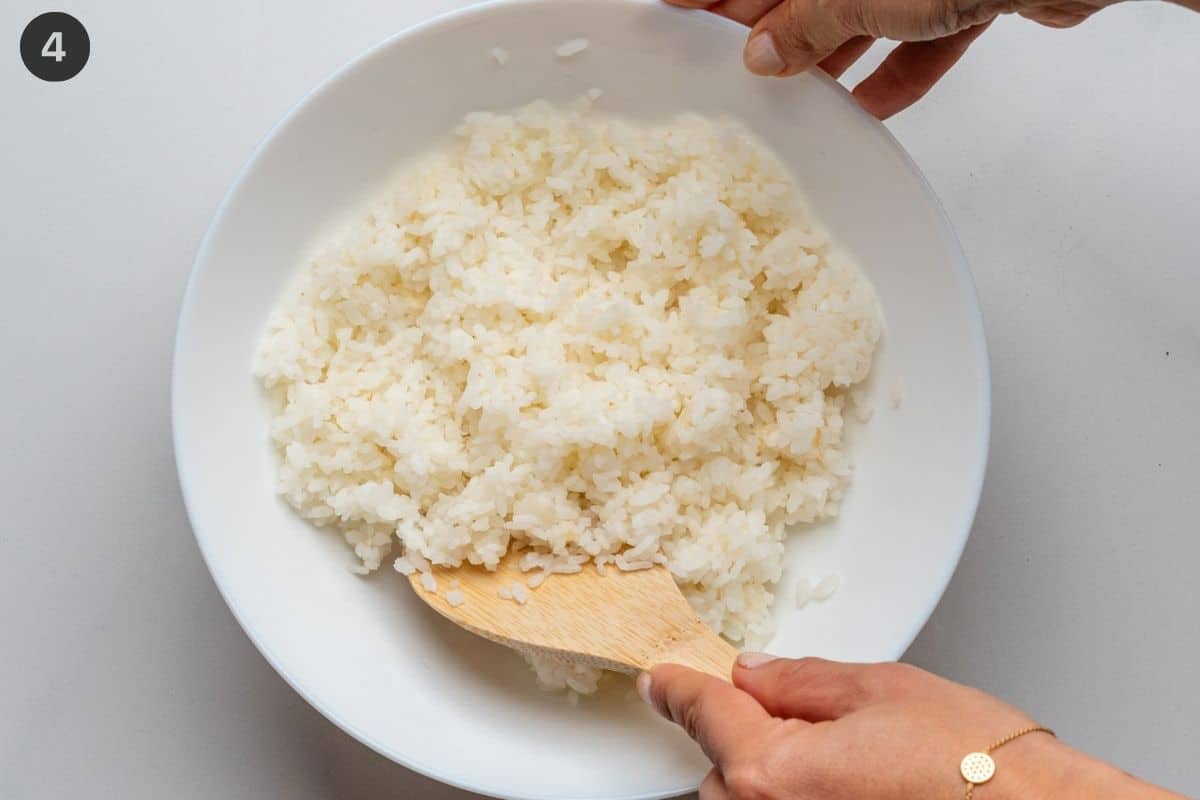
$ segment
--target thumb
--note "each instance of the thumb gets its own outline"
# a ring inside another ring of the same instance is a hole
[[[818,63],[856,34],[843,19],[835,6],[844,4],[843,0],[785,0],[765,15],[752,29],[743,54],[745,65],[752,73],[768,76],[787,76],[796,74]]]
[[[666,718],[680,725],[701,747],[710,760],[721,770],[734,762],[764,725],[774,724],[774,720],[753,697],[724,681],[679,665],[662,664],[638,677],[637,689],[642,698]]]
[[[760,75],[789,76],[800,72],[818,63],[851,38],[865,36],[905,41],[924,41],[952,34],[982,20],[967,19],[972,15],[962,11],[960,4],[971,0],[784,0],[759,20],[752,30],[744,52],[744,59],[749,70]]]

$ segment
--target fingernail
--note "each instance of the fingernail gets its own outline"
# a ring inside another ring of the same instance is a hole
[[[745,48],[744,59],[746,67],[755,74],[767,76],[774,76],[783,72],[786,67],[786,63],[777,49],[773,35],[768,31],[764,31],[750,38]]]
[[[738,655],[737,662],[740,667],[747,669],[754,669],[777,659],[777,657],[766,653],[754,652],[745,652]]]
[[[646,704],[653,706],[651,695],[651,686],[652,680],[649,672],[642,672],[638,677],[636,683],[636,689],[639,696]]]

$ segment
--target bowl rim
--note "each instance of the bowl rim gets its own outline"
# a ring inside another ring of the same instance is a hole
[[[495,788],[471,783],[394,751],[354,726],[293,676],[255,628],[248,623],[213,560],[204,535],[196,523],[188,474],[181,457],[180,404],[180,356],[193,313],[194,285],[207,260],[211,242],[251,169],[292,121],[318,97],[333,89],[343,78],[397,43],[470,18],[548,4],[570,5],[590,0],[486,0],[441,13],[391,34],[345,62],[308,91],[274,124],[255,146],[218,203],[208,227],[197,248],[181,302],[172,351],[170,417],[172,444],[176,471],[189,524],[205,564],[225,604],[246,636],[279,676],[312,707],[334,725],[376,753],[405,768],[452,787],[504,800],[594,800],[590,795],[575,796],[499,793]],[[932,616],[960,562],[978,510],[988,461],[991,425],[991,384],[989,355],[980,300],[962,245],[938,196],[919,167],[887,127],[866,112],[840,83],[817,69],[808,73],[842,96],[861,118],[880,128],[887,146],[916,180],[933,208],[937,232],[943,241],[968,301],[967,315],[973,345],[979,352],[979,440],[970,497],[960,524],[952,559],[948,559],[927,607],[902,639],[904,646],[890,657],[895,661],[905,653]],[[618,800],[659,800],[697,791],[698,781],[670,789],[624,796]],[[675,9],[657,0],[604,0],[629,6],[660,6],[672,13],[697,13],[686,9]],[[738,31],[744,30],[735,22],[712,14],[711,23]]]

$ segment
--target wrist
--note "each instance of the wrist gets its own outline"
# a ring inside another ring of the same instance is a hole
[[[995,778],[975,794],[978,800],[1067,800],[1074,797],[1071,777],[1081,766],[1082,755],[1047,733],[1034,733],[1014,741],[992,754],[998,765]]]
[[[1052,736],[1039,733],[1017,739],[994,754],[998,766],[995,778],[975,791],[975,800],[1096,800],[1100,798],[1121,798],[1125,800],[1159,800],[1170,795],[1106,764],[1075,750]]]

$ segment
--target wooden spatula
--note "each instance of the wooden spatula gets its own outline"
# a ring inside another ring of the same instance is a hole
[[[520,651],[538,653],[624,672],[638,672],[662,663],[678,663],[729,681],[737,651],[703,624],[682,595],[668,571],[663,566],[627,573],[610,566],[602,576],[589,564],[580,573],[552,575],[521,604],[501,596],[501,589],[524,583],[532,576],[518,568],[519,555],[509,555],[494,572],[467,564],[458,568],[432,567],[438,585],[436,593],[425,590],[419,573],[409,577],[417,594],[437,612],[471,632]],[[465,602],[455,607],[445,600],[455,578]]]

